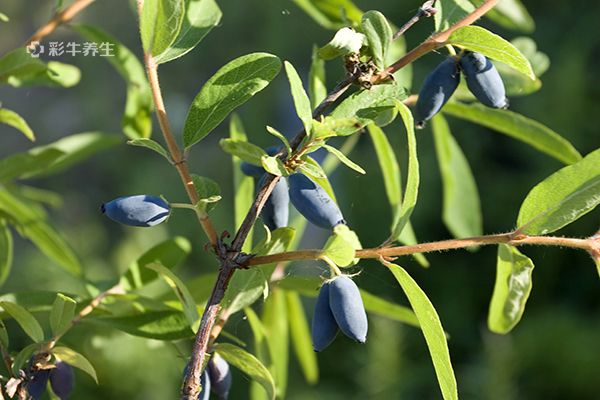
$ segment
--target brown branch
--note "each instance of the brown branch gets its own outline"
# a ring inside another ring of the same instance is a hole
[[[461,28],[472,24],[495,6],[498,0],[487,0],[479,7],[444,31],[436,33],[431,36],[425,41],[416,47],[390,66],[372,77],[372,83],[375,84],[384,80],[397,71],[429,52],[444,46],[452,33]]]
[[[393,40],[394,40],[400,37],[422,18],[425,17],[430,17],[434,15],[437,11],[434,7],[435,7],[436,0],[428,0],[419,8],[415,15],[398,30],[393,36]]]
[[[188,167],[187,162],[175,139],[171,129],[161,91],[157,68],[159,67],[155,62],[151,54],[145,52],[144,57],[144,61],[149,82],[155,106],[157,116],[161,130],[169,151],[173,164],[178,172],[183,183],[188,196],[192,204],[198,204],[199,198]],[[210,242],[213,247],[217,246],[217,234],[206,212],[197,211],[197,218]],[[140,17],[143,4],[143,0],[138,0],[138,10]]]
[[[45,25],[40,28],[25,42],[25,46],[28,46],[31,42],[40,41],[45,37],[52,33],[57,27],[68,22],[76,16],[80,12],[92,3],[95,0],[76,0],[63,10],[55,14]]]
[[[385,247],[357,250],[355,254],[356,258],[367,259],[377,259],[383,257],[394,257],[410,255],[414,254],[465,248],[475,246],[498,244],[508,244],[513,246],[532,245],[557,246],[582,249],[592,253],[600,247],[600,238],[593,238],[584,239],[543,236],[517,236],[513,232],[503,234],[491,235],[460,239],[453,239],[405,246]],[[255,266],[269,264],[277,262],[302,261],[317,260],[323,255],[323,250],[315,249],[279,253],[265,256],[258,256],[249,260],[248,266]]]

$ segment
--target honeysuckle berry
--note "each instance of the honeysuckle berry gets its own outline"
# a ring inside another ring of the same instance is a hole
[[[288,177],[290,199],[295,208],[310,222],[315,225],[325,229],[331,229],[340,224],[346,224],[343,216],[338,206],[322,187],[301,173],[294,173]]]
[[[424,126],[426,121],[430,120],[434,115],[438,113],[454,92],[458,86],[460,81],[460,74],[457,61],[452,57],[448,57],[435,68],[425,79],[421,88],[416,105],[416,126],[420,128]]]
[[[161,197],[149,195],[135,195],[118,198],[106,203],[102,204],[101,211],[111,219],[125,225],[141,227],[149,227],[154,226],[163,222],[168,218],[171,210],[170,205]]]
[[[330,307],[330,283],[325,283],[321,288],[316,302],[312,321],[311,334],[314,352],[319,352],[323,350],[331,344],[337,335],[339,329]]]
[[[333,280],[329,286],[329,304],[333,315],[340,329],[345,335],[354,340],[361,343],[365,343],[367,337],[368,325],[367,317],[359,289],[352,279],[346,276],[340,276]]]
[[[50,371],[46,369],[35,371],[27,383],[27,391],[32,400],[39,400],[46,390],[47,383],[49,378]]]
[[[205,369],[201,376],[200,385],[201,383],[201,391],[198,396],[198,400],[209,400],[210,396],[211,386],[211,382],[208,373],[209,372]]]
[[[62,361],[58,361],[55,366],[55,368],[50,370],[49,378],[52,390],[61,400],[65,400],[69,398],[74,386],[74,373],[72,367],[68,364]]]
[[[260,177],[266,172],[261,166],[255,165],[244,161],[240,164],[240,168],[242,172],[246,175],[256,177]],[[266,153],[270,156],[274,156],[279,151],[280,147],[278,146],[272,146],[265,149]]]
[[[289,216],[289,193],[287,179],[283,177],[279,179],[271,194],[268,198],[261,212],[261,217],[266,226],[271,230],[288,226]],[[257,186],[260,188],[264,182],[268,175],[264,174]]]
[[[220,400],[227,400],[232,383],[232,377],[229,364],[221,357],[216,353],[210,358],[207,368],[212,391]]]
[[[508,102],[506,95],[505,88],[501,77],[497,70],[491,61],[482,54],[475,52],[465,52],[460,61],[460,67],[464,74],[467,85],[472,94],[484,105],[495,108],[504,108],[508,107]]]

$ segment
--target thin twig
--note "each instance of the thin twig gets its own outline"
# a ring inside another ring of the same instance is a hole
[[[434,15],[437,11],[435,7],[436,0],[428,0],[419,8],[415,15],[398,30],[393,36],[393,41],[401,36],[422,18],[425,17],[430,17]]]
[[[161,130],[169,151],[174,165],[179,174],[189,198],[192,204],[197,204],[200,199],[198,195],[185,158],[176,141],[172,132],[163,99],[157,70],[158,66],[150,53],[146,52],[144,56],[145,65],[159,123]],[[203,212],[197,212],[198,219],[205,233],[213,247],[217,245],[217,233],[210,220],[207,213]],[[138,10],[140,17],[143,6],[143,0],[138,0]]]
[[[461,239],[453,239],[405,246],[385,247],[357,250],[355,254],[356,258],[367,259],[377,259],[381,257],[394,257],[410,255],[414,254],[465,248],[475,246],[498,244],[507,244],[515,246],[530,245],[557,246],[582,249],[591,252],[598,246],[599,239],[593,237],[588,239],[569,238],[545,236],[515,236],[514,232],[509,233],[483,236]],[[315,249],[286,252],[263,256],[256,256],[249,260],[248,266],[256,266],[280,262],[318,260],[322,258],[323,250]]]
[[[76,0],[63,10],[57,13],[43,26],[36,31],[25,43],[26,46],[35,41],[41,41],[45,37],[52,33],[58,26],[68,22],[73,18],[81,11],[95,1],[93,0]]]

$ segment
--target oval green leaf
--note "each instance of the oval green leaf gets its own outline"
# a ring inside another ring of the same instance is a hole
[[[42,342],[44,339],[44,333],[42,328],[39,323],[31,313],[21,306],[10,302],[2,301],[0,303],[0,307],[14,319],[28,336],[36,343]]]
[[[361,28],[366,37],[371,54],[372,54],[375,65],[380,69],[384,69],[390,42],[391,44],[393,32],[385,16],[380,11],[368,11],[362,15]]]
[[[35,141],[35,136],[33,132],[25,120],[19,115],[15,112],[4,108],[0,108],[0,123],[8,125],[13,127],[21,132],[31,141]]]

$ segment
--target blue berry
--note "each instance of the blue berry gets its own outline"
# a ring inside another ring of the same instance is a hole
[[[60,361],[56,363],[55,368],[50,371],[50,382],[53,392],[62,400],[68,399],[73,389],[74,385],[74,373],[72,367],[68,364],[64,362]]]
[[[211,386],[213,393],[216,394],[219,399],[224,400],[228,398],[232,383],[232,376],[229,364],[221,357],[216,352],[211,358],[208,364],[207,368]]]
[[[198,400],[209,400],[210,396],[211,386],[211,382],[207,371],[206,368],[202,374],[200,382],[202,388],[200,393],[198,396]]]
[[[340,224],[346,224],[343,216],[338,206],[322,187],[311,180],[311,179],[300,173],[294,173],[288,177],[290,199],[295,208],[310,222],[315,225],[325,229],[331,229]]]
[[[438,113],[457,88],[460,81],[460,74],[458,69],[457,62],[454,58],[448,57],[435,68],[426,78],[421,88],[416,105],[416,111],[417,127],[422,128],[426,121],[430,120],[434,115]]]
[[[279,180],[265,204],[261,212],[261,216],[265,224],[271,230],[288,226],[289,216],[289,197],[288,184],[286,178],[282,177]],[[264,174],[257,186],[260,188],[269,174]]]
[[[497,70],[490,60],[481,54],[474,52],[467,52],[460,58],[460,66],[465,76],[466,82],[469,89],[476,98],[484,105],[495,108],[504,108],[508,107],[508,102],[506,96],[505,88],[501,77]]]
[[[323,350],[331,344],[337,335],[339,329],[330,307],[330,284],[326,283],[321,287],[315,306],[312,323],[311,333],[314,352],[319,352]]]
[[[361,343],[365,343],[367,338],[368,324],[367,317],[359,289],[355,283],[348,276],[340,276],[331,282],[329,292],[329,302],[332,313],[340,329],[345,335],[354,340]]]
[[[50,371],[43,369],[35,372],[31,377],[27,384],[27,390],[29,395],[33,400],[37,400],[41,398],[45,391],[49,377]]]
[[[168,203],[158,196],[146,195],[137,195],[118,198],[107,203],[102,204],[101,211],[111,219],[122,224],[131,226],[146,227],[154,226],[163,222],[169,217],[170,211],[170,207]]]

